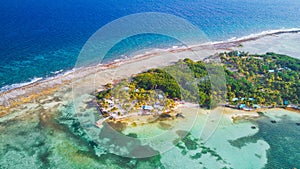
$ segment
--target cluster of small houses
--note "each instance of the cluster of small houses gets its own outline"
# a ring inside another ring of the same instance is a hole
[[[165,118],[171,117],[167,112],[169,111],[167,110],[163,110],[165,106],[163,105],[159,102],[155,102],[153,106],[149,105],[144,105],[140,107],[140,109],[135,110],[138,112],[129,113],[124,110],[121,113],[119,109],[119,113],[113,112],[112,109],[117,106],[118,107],[120,107],[121,106],[117,103],[115,104],[114,100],[113,102],[113,98],[109,99],[105,99],[103,100],[109,104],[108,108],[105,108],[101,107],[100,109],[100,113],[102,114],[106,114],[106,116],[105,117],[100,119],[96,122],[96,127],[97,125],[100,129],[101,128],[103,127],[102,123],[107,120],[111,118],[117,119],[121,119],[127,117],[137,115],[150,115],[155,114]],[[186,103],[184,101],[180,101],[179,103],[178,99],[176,102],[175,100],[175,105],[182,104],[182,105]],[[181,113],[177,113],[176,116],[176,118],[184,118],[184,117]],[[159,94],[158,97],[159,100],[163,100],[164,98],[163,96]],[[115,100],[117,102],[119,101],[117,100]]]
[[[292,70],[290,68],[286,67],[282,68],[279,68],[275,70],[276,69],[271,69],[267,71],[270,73],[275,73],[276,71],[279,72],[283,70]]]
[[[291,69],[285,66],[286,67],[280,68],[275,69],[277,70],[273,69],[268,70],[269,73],[275,73],[276,71],[279,72],[285,70],[291,70]],[[245,53],[238,51],[236,51],[236,56],[237,56],[241,57],[245,55]]]
[[[262,106],[261,106],[257,104],[252,104],[252,106],[248,106],[245,104],[240,104],[236,106],[237,105],[231,105],[227,103],[225,106],[228,107],[238,109],[247,110],[245,111],[250,111],[262,108]],[[285,100],[284,99],[283,105],[287,107],[296,109],[300,109],[300,107],[299,106],[290,104],[289,101]],[[246,99],[244,98],[232,98],[231,101],[236,102],[240,101],[244,101]],[[252,102],[256,100],[253,98],[247,98],[249,99],[247,100]],[[271,108],[269,107],[263,107],[265,108]]]
[[[235,106],[227,104],[224,106],[232,108],[236,108],[249,111],[261,108],[261,106],[257,104],[254,104],[250,107],[245,104],[240,104],[237,106]],[[239,98],[241,99],[237,98],[232,98],[231,101],[235,102],[239,101],[243,101],[246,99],[244,98]],[[253,98],[248,98],[248,100],[252,102],[256,100]]]
[[[124,110],[121,109],[119,104],[114,102],[113,100],[115,99],[113,98],[109,99],[104,99],[104,101],[108,103],[108,108],[104,109],[106,108],[101,107],[100,110],[103,115],[104,113],[104,112],[109,114],[109,116],[114,117],[120,117],[128,115],[128,113]],[[164,106],[159,102],[155,102],[154,105],[142,105],[139,110],[138,108],[137,110],[138,111],[133,114],[144,115],[149,115],[153,113],[153,111],[157,114],[159,115],[163,113],[163,110]],[[119,113],[114,112],[110,111],[115,107],[117,107],[119,112]],[[159,100],[163,100],[164,99],[163,95],[159,94],[158,97]],[[134,102],[130,104],[133,104],[137,101],[132,101]],[[118,100],[116,100],[114,101],[118,102]]]

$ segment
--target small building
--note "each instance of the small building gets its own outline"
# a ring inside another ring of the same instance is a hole
[[[247,99],[250,101],[254,101],[256,99],[252,98]]]
[[[130,88],[128,87],[124,87],[123,90],[125,91],[129,91]]]
[[[110,105],[108,106],[113,107],[114,106],[114,102],[111,100],[107,99],[105,101]]]
[[[111,113],[110,116],[114,118],[118,117],[118,114],[114,113]]]
[[[236,98],[233,98],[232,101],[238,101],[240,99]]]
[[[253,108],[258,109],[260,109],[262,107],[257,104],[255,104],[254,103]]]
[[[284,70],[284,68],[279,68],[276,70],[280,71]]]
[[[300,107],[296,105],[291,104],[287,106],[287,107],[300,110]]]
[[[249,111],[256,110],[250,107],[246,107],[244,108],[242,109],[244,110]]]
[[[141,107],[142,109],[142,115],[150,115],[151,114],[151,110],[155,109],[151,106],[150,106],[145,105]]]
[[[163,98],[163,95],[159,94],[158,97],[159,100],[163,100],[164,96]]]
[[[276,70],[270,70],[267,72],[272,73],[276,72],[274,71]]]
[[[285,100],[284,101],[284,105],[289,105],[289,101]]]
[[[244,97],[239,100],[243,101],[245,100],[245,99]]]
[[[237,107],[240,109],[242,109],[246,108],[246,104],[241,104]]]
[[[154,108],[151,106],[144,105],[143,104],[142,109],[148,111],[150,111]]]

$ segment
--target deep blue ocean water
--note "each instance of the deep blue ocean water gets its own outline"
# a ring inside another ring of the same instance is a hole
[[[216,41],[229,39],[233,37],[240,37],[267,30],[287,28],[300,28],[300,1],[292,0],[281,1],[277,0],[205,0],[136,0],[74,0],[28,0],[24,1],[18,0],[4,0],[0,2],[0,71],[0,88],[4,86],[20,83],[28,82],[35,78],[52,76],[60,70],[68,70],[73,68],[81,48],[92,34],[104,25],[120,17],[135,13],[146,12],[162,12],[172,14],[186,19],[200,28],[208,37],[212,41]],[[150,36],[139,38],[139,44],[152,42],[157,39]],[[128,40],[124,46],[131,47],[136,47],[136,40]],[[157,42],[153,47],[159,47]],[[158,43],[163,43],[163,38]],[[115,50],[116,54],[121,53]],[[167,38],[166,42],[170,42]],[[117,56],[113,54],[110,56]]]

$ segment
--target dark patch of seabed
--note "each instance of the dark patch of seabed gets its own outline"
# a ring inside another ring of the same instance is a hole
[[[136,159],[120,157],[116,155],[108,153],[97,156],[95,153],[95,149],[97,148],[97,144],[87,139],[83,132],[78,131],[82,129],[78,125],[77,117],[72,112],[72,105],[67,105],[60,111],[52,112],[52,114],[41,107],[31,112],[4,123],[0,123],[0,168],[82,168],[102,168],[108,166],[112,166],[116,168],[164,168],[160,161],[160,155],[143,159]],[[155,151],[150,149],[148,150]]]
[[[127,148],[130,152],[129,156],[137,156],[135,157],[144,156],[148,156],[144,153],[154,154],[158,154],[152,157],[144,158],[130,158],[118,156],[114,154],[108,153],[105,147],[101,145],[102,143],[97,142],[97,140],[91,140],[80,126],[80,124],[75,114],[73,115],[72,106],[68,106],[61,114],[57,121],[67,127],[72,134],[78,137],[78,139],[83,140],[88,147],[93,151],[88,153],[93,156],[96,160],[105,164],[109,163],[114,164],[120,168],[164,168],[160,161],[161,157],[159,153],[148,146],[138,146],[142,143],[136,139],[132,139],[137,136],[133,134],[127,135],[130,137],[123,137],[120,139],[114,137],[119,136],[115,132],[120,133],[114,129],[109,124],[105,123],[103,127],[99,136],[101,139],[107,138],[105,144],[111,145],[116,145]],[[100,150],[102,154],[96,154]],[[135,148],[138,147],[138,149]],[[144,154],[138,154],[142,153]]]
[[[198,139],[192,136],[188,131],[179,130],[176,132],[179,137],[183,139],[179,140],[176,140],[173,142],[175,146],[181,150],[182,155],[187,155],[189,151],[194,151],[196,152],[192,155],[190,155],[190,158],[194,160],[200,160],[200,157],[201,159],[202,155],[208,154],[210,155],[218,161],[219,161],[226,165],[228,164],[215,150],[205,146],[205,144]],[[204,164],[200,161],[199,161],[199,164]],[[229,167],[225,167],[223,168],[227,168]]]
[[[280,121],[275,122],[277,123],[272,123],[270,118],[266,116],[262,115],[259,119],[253,120],[251,121],[257,125],[259,129],[259,132],[252,136],[244,137],[234,140],[230,141],[231,145],[240,148],[244,146],[248,143],[254,143],[258,140],[264,140],[271,146],[267,153],[268,162],[264,168],[300,168],[300,126],[295,125],[297,122],[293,120],[290,116],[285,115],[280,117]]]

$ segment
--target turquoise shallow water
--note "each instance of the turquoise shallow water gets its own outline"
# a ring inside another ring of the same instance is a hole
[[[43,99],[43,106],[28,103],[26,113],[12,120],[5,121],[0,123],[0,168],[108,168],[200,168],[256,168],[299,167],[299,154],[298,150],[299,144],[299,128],[296,124],[300,119],[300,114],[281,109],[264,112],[264,115],[256,119],[251,119],[239,121],[235,124],[226,116],[223,117],[217,129],[209,140],[205,142],[199,139],[199,134],[208,116],[203,114],[199,115],[194,124],[192,129],[179,127],[191,123],[188,117],[177,121],[174,133],[169,136],[187,136],[182,139],[175,141],[173,137],[164,140],[164,145],[172,145],[172,148],[167,150],[154,145],[147,148],[147,151],[157,152],[157,155],[152,157],[139,159],[122,157],[109,153],[107,147],[99,146],[97,139],[91,137],[90,132],[81,128],[99,130],[89,123],[78,124],[79,114],[76,114],[73,103],[64,101],[50,110],[48,104],[55,102],[61,102],[58,98],[54,99],[50,97]],[[140,136],[144,138],[166,132],[166,128],[160,124],[150,124],[149,126],[145,125],[140,128],[129,128],[124,131],[126,135],[130,133],[132,137]],[[98,115],[97,110],[92,105],[80,103],[78,107],[85,107],[85,111],[87,115],[82,114],[81,123],[86,118]],[[108,141],[105,137],[112,139],[109,133],[110,127],[106,126],[103,130],[102,139]],[[111,147],[115,144],[121,145],[130,143],[110,140]],[[128,145],[136,144],[134,145],[142,144],[142,141],[135,141]],[[154,132],[144,133],[148,129],[155,129]],[[87,95],[82,97],[83,100],[89,100]],[[271,120],[276,120],[278,123],[271,123]],[[192,109],[186,112],[193,113]],[[252,129],[251,126],[256,126],[256,129]],[[167,124],[173,124],[169,122],[164,122]],[[192,114],[191,118],[195,119]]]
[[[283,115],[279,117],[278,122],[275,124],[271,123],[270,121],[274,115],[274,114],[269,117],[263,117],[256,121],[260,130],[254,137],[256,138],[260,138],[266,141],[270,145],[270,149],[267,153],[269,159],[266,168],[300,168],[300,153],[299,148],[300,142],[299,137],[300,139],[300,127],[295,124],[300,122],[299,114],[296,116],[289,116],[290,112],[286,112],[282,111]],[[275,111],[271,113],[276,113]]]
[[[228,119],[224,119],[211,139],[205,143],[198,139],[198,132],[201,127],[205,117],[201,117],[191,134],[172,149],[154,157],[143,159],[134,159],[121,157],[105,152],[104,148],[98,146],[80,130],[77,119],[74,113],[73,105],[64,98],[67,93],[63,92],[55,99],[44,98],[39,105],[31,104],[25,105],[24,109],[15,111],[23,115],[11,120],[0,123],[0,168],[143,168],[175,168],[179,166],[183,168],[197,168],[201,167],[214,168],[230,167],[235,168],[286,168],[299,167],[299,127],[294,123],[299,122],[299,114],[288,112],[282,110],[275,112],[283,115],[277,117],[271,113],[256,120],[246,120],[233,125]],[[29,81],[35,78],[51,76],[66,70],[72,69],[82,46],[86,41],[97,29],[115,19],[132,13],[153,11],[170,13],[184,18],[190,21],[206,33],[209,39],[213,41],[248,35],[265,30],[298,27],[300,26],[299,15],[299,2],[291,0],[285,1],[252,1],[248,0],[210,1],[130,1],[98,1],[94,0],[87,2],[82,0],[68,1],[50,1],[36,2],[31,0],[24,2],[14,0],[0,2],[1,6],[0,15],[0,37],[0,87],[4,86]],[[107,57],[107,61],[115,59],[129,51],[136,49],[151,48],[166,48],[177,44],[169,38],[142,35],[127,40],[115,47]],[[54,102],[64,102],[60,106],[49,110],[46,105]],[[157,132],[163,132],[162,127],[158,125]],[[270,119],[276,119],[276,124],[270,123]],[[251,125],[257,125],[257,130],[251,129]],[[178,131],[174,134],[183,133],[185,131]],[[95,110],[86,110],[96,114]],[[154,148],[150,151],[159,151]],[[167,143],[172,145],[173,141]]]

